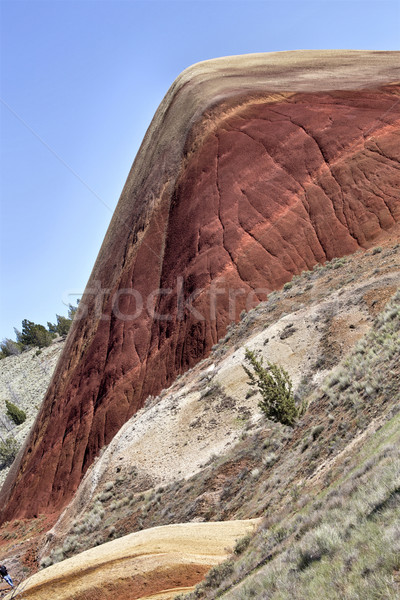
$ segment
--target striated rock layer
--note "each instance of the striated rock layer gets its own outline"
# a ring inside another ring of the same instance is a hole
[[[128,418],[142,406],[147,396],[156,394],[208,353],[212,345],[225,333],[228,323],[301,271],[312,268],[315,264],[377,243],[400,222],[399,150],[400,96],[398,53],[353,51],[301,51],[222,58],[194,65],[179,76],[160,105],[131,170],[81,302],[80,318],[75,320],[34,428],[0,493],[1,520],[59,511],[71,498],[88,466]]]

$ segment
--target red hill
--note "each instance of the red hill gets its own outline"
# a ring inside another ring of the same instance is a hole
[[[400,78],[396,72],[397,52],[306,51],[243,56],[209,61],[191,67],[179,76],[160,105],[133,165],[83,297],[80,318],[75,321],[32,433],[9,475],[1,493],[1,520],[59,511],[70,500],[90,463],[126,420],[140,408],[149,395],[155,395],[203,357],[224,333],[229,322],[300,272],[322,262],[375,244],[396,227],[400,220],[399,154]]]

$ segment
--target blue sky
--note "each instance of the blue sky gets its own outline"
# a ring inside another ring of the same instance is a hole
[[[225,55],[286,50],[331,48],[399,50],[399,2],[390,0],[248,1],[201,0],[165,1],[54,0],[40,1],[0,0],[1,36],[0,90],[1,192],[1,272],[0,337],[14,337],[13,326],[20,327],[24,318],[45,324],[55,320],[55,314],[65,314],[69,295],[83,291],[129,170],[151,118],[171,83],[183,69],[198,61]]]

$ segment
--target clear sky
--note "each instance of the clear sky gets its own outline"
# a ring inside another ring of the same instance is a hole
[[[279,0],[239,1],[209,0],[114,0],[0,0],[1,18],[1,189],[1,274],[0,337],[14,337],[13,326],[20,327],[24,317],[43,324],[68,311],[65,305],[83,291],[129,170],[151,118],[171,83],[182,70],[198,61],[226,55],[299,49],[399,49],[399,2],[390,0]]]

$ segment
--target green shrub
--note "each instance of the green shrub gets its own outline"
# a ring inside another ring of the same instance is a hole
[[[234,569],[234,564],[232,560],[227,560],[222,563],[215,566],[208,572],[202,585],[206,589],[212,588],[216,588],[228,577],[233,573]]]
[[[9,418],[17,425],[19,425],[23,423],[26,419],[26,413],[21,409],[10,401],[7,400],[5,401],[7,410],[6,413]]]
[[[268,362],[266,367],[263,366],[262,360],[258,359],[253,351],[246,349],[245,354],[245,359],[253,369],[253,372],[246,365],[242,365],[249,378],[249,385],[253,386],[257,386],[262,396],[259,406],[267,418],[286,425],[293,426],[300,412],[296,406],[292,390],[292,384],[289,376],[285,369],[275,364]]]
[[[347,260],[344,258],[340,258],[342,259],[338,259],[334,262],[333,267],[335,269],[337,269],[341,267],[346,264]]]
[[[10,436],[5,440],[0,440],[0,469],[3,469],[11,465],[15,458],[18,452],[19,448],[18,442],[14,438]]]
[[[253,537],[253,535],[252,534],[248,534],[238,540],[235,546],[234,550],[234,554],[239,555],[243,554],[243,553],[248,547]]]

